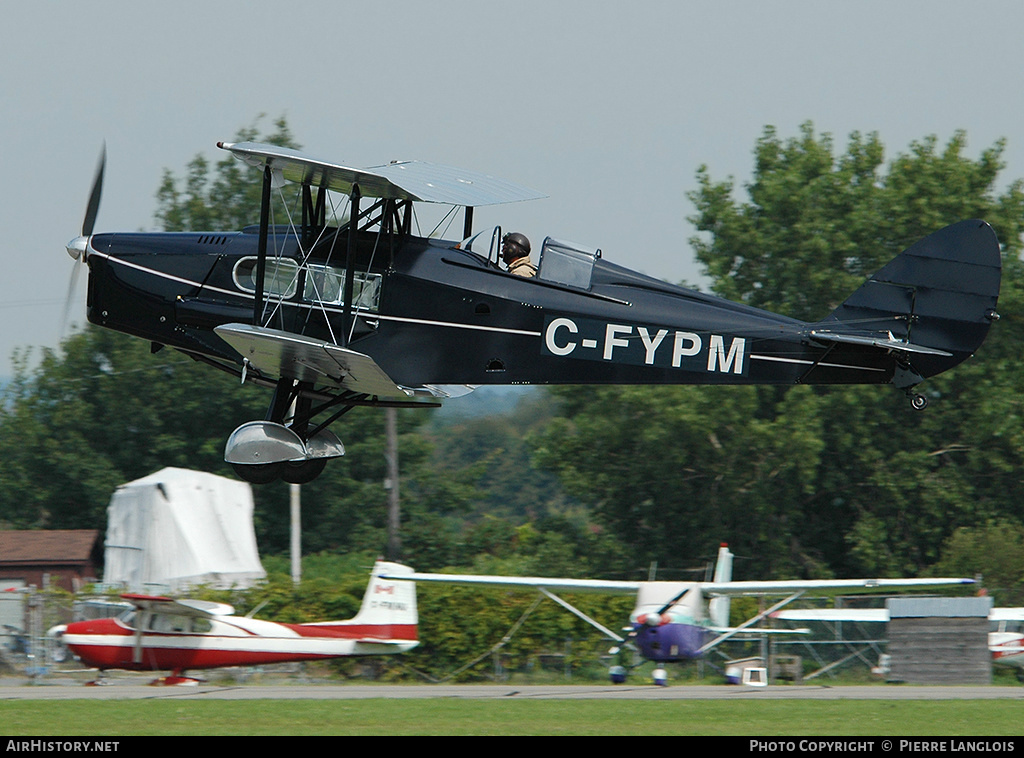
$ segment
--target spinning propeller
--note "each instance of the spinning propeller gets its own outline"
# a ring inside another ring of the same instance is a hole
[[[84,263],[88,244],[94,229],[100,203],[106,158],[106,148],[104,143],[95,174],[88,202],[80,236],[69,242],[66,249],[69,255],[77,262]],[[72,270],[63,313],[61,320],[61,339],[63,339],[70,311],[71,303],[77,284],[79,268],[77,264]]]

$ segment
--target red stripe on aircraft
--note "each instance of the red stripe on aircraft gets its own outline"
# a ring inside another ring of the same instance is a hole
[[[357,640],[370,638],[384,640],[397,640],[414,641],[418,639],[416,624],[347,624],[343,623],[338,625],[324,624],[281,624],[285,627],[292,630],[303,637],[320,637],[350,639]]]

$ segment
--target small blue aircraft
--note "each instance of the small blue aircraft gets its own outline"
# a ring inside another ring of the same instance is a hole
[[[753,626],[809,591],[832,589],[847,592],[883,589],[915,589],[974,584],[974,579],[953,578],[744,581],[731,581],[733,555],[726,544],[719,547],[713,580],[702,582],[649,581],[636,582],[562,578],[416,573],[403,575],[403,579],[419,582],[502,587],[516,589],[534,589],[597,629],[617,645],[609,651],[615,655],[623,644],[633,646],[645,660],[660,663],[677,662],[698,658],[725,641],[742,635],[759,637],[768,634],[806,634],[807,630],[760,628]],[[624,636],[608,629],[560,597],[555,592],[580,593],[636,594],[636,603]],[[744,595],[785,595],[782,600],[736,627],[729,627],[730,597]],[[619,666],[611,671],[612,680],[618,683],[626,677]]]

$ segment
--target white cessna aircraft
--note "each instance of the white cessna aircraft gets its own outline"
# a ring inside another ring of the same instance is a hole
[[[638,582],[563,578],[417,573],[381,577],[416,581],[537,590],[586,622],[620,645],[633,644],[646,660],[663,663],[697,658],[723,642],[738,635],[793,634],[795,630],[754,628],[759,621],[810,591],[832,589],[850,592],[880,589],[918,589],[949,585],[972,584],[974,580],[961,578],[738,581],[731,581],[733,555],[725,543],[719,549],[713,581],[707,582],[644,581]],[[615,633],[558,596],[554,592],[635,594],[636,602],[625,637]],[[737,627],[729,627],[730,597],[744,595],[781,595],[785,598]],[[616,683],[625,679],[621,672],[614,672],[612,678]]]

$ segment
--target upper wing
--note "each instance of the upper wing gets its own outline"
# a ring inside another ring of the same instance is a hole
[[[541,577],[528,577],[423,573],[414,573],[393,576],[381,575],[386,579],[395,579],[480,586],[494,586],[512,588],[541,588],[569,592],[598,592],[616,594],[632,594],[638,590],[640,583],[634,582]]]
[[[707,582],[700,585],[706,594],[732,595],[755,594],[777,594],[803,591],[832,589],[851,590],[857,589],[918,588],[973,584],[975,580],[964,578],[942,578],[900,579],[874,578],[870,579],[824,580],[741,581],[729,582]]]
[[[232,605],[210,601],[191,599],[182,599],[178,600],[161,596],[152,596],[137,594],[124,594],[120,596],[141,610],[180,615],[199,617],[222,616],[232,615],[235,611]]]
[[[938,578],[934,579],[874,579],[852,580],[807,580],[713,582],[695,583],[665,583],[697,588],[710,595],[779,594],[819,589],[920,588],[947,585],[973,584],[973,579]],[[541,577],[531,577],[415,573],[399,577],[423,582],[437,582],[484,586],[488,585],[515,588],[545,588],[551,590],[629,594],[636,592],[644,585],[658,584],[654,582],[637,582]]]
[[[218,146],[231,152],[237,157],[255,167],[269,167],[289,181],[351,194],[353,186],[358,184],[362,196],[439,203],[464,206],[480,206],[542,198],[544,195],[522,186],[480,173],[416,161],[396,161],[387,165],[361,169],[352,168],[320,160],[291,149],[253,142],[227,143],[219,142]]]

